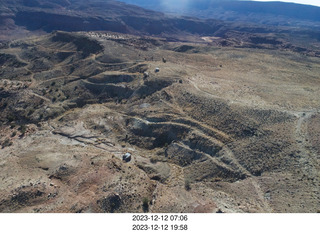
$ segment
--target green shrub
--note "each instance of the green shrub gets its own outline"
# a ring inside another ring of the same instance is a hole
[[[150,159],[150,161],[151,163],[155,164],[159,161],[158,160],[156,156],[152,156]]]
[[[24,135],[27,129],[27,126],[25,125],[21,125],[19,129],[19,130],[22,134],[23,135]]]
[[[35,110],[34,109],[30,109],[27,115],[29,116],[33,114]]]
[[[142,203],[143,210],[145,213],[149,211],[149,199],[146,197],[144,197],[142,202],[143,204]]]
[[[12,145],[12,142],[8,139],[6,139],[2,144],[2,146],[3,148],[8,147]]]
[[[191,190],[191,185],[189,184],[191,184],[189,179],[186,179],[185,182],[185,188],[187,191]]]
[[[15,121],[17,119],[15,115],[10,114],[10,115],[7,116],[7,120],[10,122]]]

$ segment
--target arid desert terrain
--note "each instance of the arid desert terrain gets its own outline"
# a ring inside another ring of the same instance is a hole
[[[258,48],[245,42],[241,46],[232,40],[222,40],[231,44],[222,47],[220,38],[212,37],[195,37],[187,42],[169,41],[160,37],[139,36],[110,32],[69,32],[55,31],[45,35],[13,40],[1,43],[0,54],[0,168],[0,212],[70,212],[74,213],[105,212],[209,213],[220,212],[234,213],[255,212],[272,213],[298,212],[313,213],[320,211],[319,175],[320,145],[320,59],[313,53],[286,48],[275,48],[266,42],[261,42]],[[126,152],[132,155],[131,161],[126,162],[121,159]]]

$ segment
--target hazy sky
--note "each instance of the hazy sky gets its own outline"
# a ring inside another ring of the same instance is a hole
[[[161,0],[162,4],[169,9],[173,7],[174,8],[176,8],[178,6],[183,9],[183,8],[187,6],[187,4],[191,1],[189,0]],[[296,3],[305,4],[311,5],[318,6],[320,7],[320,0],[253,0],[256,1],[261,1],[265,2],[272,1],[292,2]],[[226,1],[228,0],[224,0]]]
[[[320,0],[280,0],[283,2],[291,2],[303,4],[307,4],[311,5],[320,6]],[[266,2],[271,0],[255,0],[258,1],[262,1]],[[275,1],[277,0],[273,0]]]

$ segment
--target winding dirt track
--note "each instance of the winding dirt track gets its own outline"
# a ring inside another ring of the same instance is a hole
[[[296,130],[295,132],[297,140],[298,146],[301,152],[300,154],[300,158],[301,166],[305,167],[304,172],[309,178],[313,178],[315,180],[319,179],[319,174],[317,170],[317,166],[319,166],[317,159],[317,156],[316,151],[312,150],[312,146],[309,142],[309,136],[307,130],[307,124],[309,119],[314,115],[318,113],[315,109],[314,111],[306,112],[301,114],[296,126]]]

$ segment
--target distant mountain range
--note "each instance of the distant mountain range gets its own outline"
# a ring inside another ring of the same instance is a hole
[[[187,1],[179,0],[172,1],[156,0],[120,0],[120,1],[140,6],[149,9],[155,9],[166,13],[177,14],[202,18],[210,18],[230,21],[258,23],[260,24],[273,25],[303,27],[320,28],[320,7],[290,3],[278,2],[261,2],[249,1],[227,0],[191,0]]]
[[[107,31],[144,36],[154,36],[164,38],[168,41],[180,41],[199,42],[204,37],[218,38],[217,43],[223,46],[241,46],[265,48],[286,49],[302,52],[309,54],[317,50],[320,39],[320,30],[316,30],[316,17],[320,17],[320,13],[314,16],[314,21],[311,21],[312,14],[304,15],[311,20],[299,21],[298,18],[303,16],[302,12],[294,14],[295,4],[286,4],[288,8],[285,18],[291,15],[298,22],[308,23],[314,28],[302,27],[304,28],[294,27],[274,26],[267,25],[273,22],[282,25],[278,19],[283,16],[271,16],[271,11],[275,14],[282,9],[275,6],[281,3],[270,3],[232,2],[236,5],[222,1],[219,6],[233,7],[239,12],[242,8],[242,13],[252,19],[256,17],[263,21],[259,24],[258,20],[254,23],[236,21],[230,22],[214,19],[170,15],[155,11],[161,8],[156,5],[160,1],[156,0],[148,2],[156,7],[152,10],[112,0],[1,0],[0,5],[0,41],[26,37],[28,34],[43,33],[49,33],[56,30],[67,31]],[[202,0],[195,6],[205,10],[209,0]],[[299,6],[303,13],[309,10],[320,10],[316,7]],[[270,7],[258,10],[257,6],[266,6]],[[241,19],[240,13],[232,13]],[[208,10],[198,11],[203,12],[203,16]],[[247,13],[255,10],[256,14]],[[245,4],[253,6],[245,8]],[[263,10],[268,13],[261,13]]]

